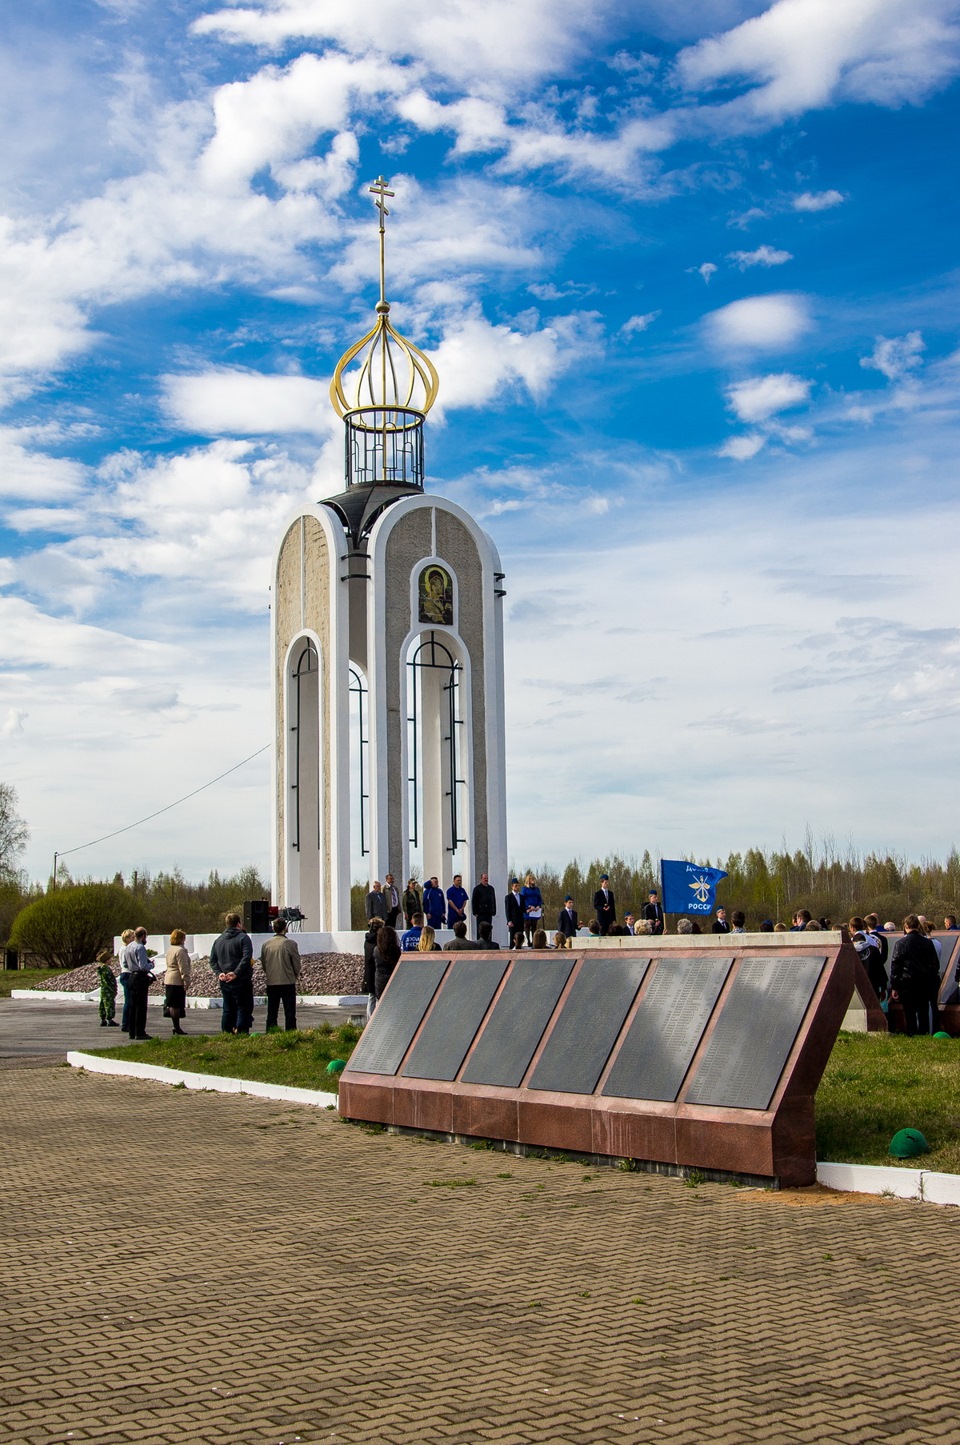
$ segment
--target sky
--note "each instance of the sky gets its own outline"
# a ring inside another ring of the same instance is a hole
[[[189,879],[270,861],[270,752],[157,819],[90,849],[80,846],[165,806],[255,753],[270,740],[269,577],[273,550],[291,513],[343,488],[341,427],[326,393],[338,356],[369,327],[377,294],[377,215],[367,186],[381,173],[392,181],[387,259],[392,320],[434,358],[442,385],[426,431],[428,488],[465,506],[493,536],[504,562],[508,832],[517,865],[643,852],[703,860],[752,846],[797,849],[808,835],[852,849],[940,857],[960,839],[956,728],[960,711],[958,105],[960,0],[619,0],[272,0],[235,6],[186,0],[38,0],[7,15],[0,75],[0,781],[12,784],[32,833],[24,864],[44,879],[58,850],[76,877],[179,866]]]

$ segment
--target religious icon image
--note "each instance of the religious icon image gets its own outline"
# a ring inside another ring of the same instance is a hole
[[[419,603],[419,622],[453,626],[453,593],[451,576],[447,570],[437,565],[430,565],[421,572],[418,585]]]

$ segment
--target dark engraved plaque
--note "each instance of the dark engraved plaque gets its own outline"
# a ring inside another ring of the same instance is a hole
[[[445,1080],[454,1080],[507,968],[508,959],[488,956],[481,959],[456,960],[426,1024],[422,1030],[403,1070],[404,1077]]]
[[[449,961],[419,954],[401,956],[388,987],[367,1024],[348,1064],[349,1072],[395,1075],[436,992]]]
[[[763,1110],[768,1107],[821,974],[825,957],[791,956],[745,958],[727,996],[715,1028],[684,1101],[696,1104]]]
[[[674,1102],[733,961],[732,957],[710,956],[678,958],[660,956],[655,972],[603,1088],[603,1095]]]
[[[462,1076],[461,1082],[513,1088],[519,1087],[576,961],[573,955],[562,958],[539,960],[519,958],[514,961],[511,973]]]
[[[593,1092],[649,964],[649,958],[596,958],[588,954],[530,1080],[530,1089],[585,1094]]]

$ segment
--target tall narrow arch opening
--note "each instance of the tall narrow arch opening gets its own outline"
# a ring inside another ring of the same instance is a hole
[[[447,883],[456,872],[468,873],[469,778],[464,703],[464,665],[452,637],[430,630],[412,639],[405,662],[407,711],[407,792],[408,844],[411,867],[419,868],[423,878],[435,874]]]
[[[370,744],[369,691],[365,672],[358,664],[351,662],[349,668],[348,692],[349,700],[350,778],[350,837],[351,877],[365,878],[371,846],[370,787]]]
[[[298,638],[291,649],[288,666],[287,695],[287,729],[288,751],[287,796],[288,837],[287,842],[287,906],[299,906],[311,929],[322,928],[322,813],[320,695],[320,658],[315,644],[310,638]]]

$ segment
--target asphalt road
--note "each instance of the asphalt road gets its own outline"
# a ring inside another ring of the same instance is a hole
[[[97,1004],[38,1002],[4,999],[0,1003],[0,1062],[8,1063],[66,1055],[67,1051],[122,1045],[130,1041],[120,1028],[100,1027]],[[357,1010],[344,1008],[298,1007],[300,1027],[316,1027],[325,1022],[337,1024],[347,1021]],[[220,1031],[220,1009],[190,1009],[183,1023],[186,1033],[213,1034]],[[162,1018],[162,1008],[151,1006],[148,1013],[147,1032],[156,1037],[169,1035],[173,1029],[170,1021]],[[257,1006],[254,1019],[254,1032],[263,1031],[266,1007]]]

